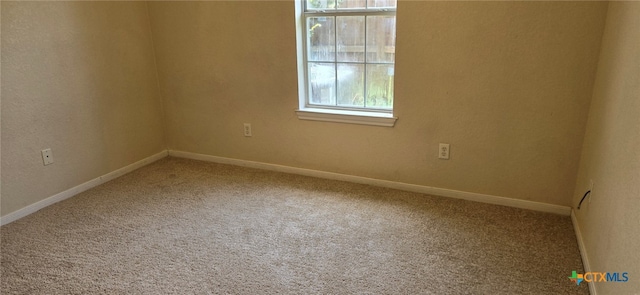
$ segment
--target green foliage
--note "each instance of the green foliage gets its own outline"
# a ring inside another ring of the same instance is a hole
[[[336,4],[339,7],[343,0],[308,0],[308,5],[312,8],[318,9],[331,8],[331,9],[336,8]],[[324,3],[327,6],[323,6]]]

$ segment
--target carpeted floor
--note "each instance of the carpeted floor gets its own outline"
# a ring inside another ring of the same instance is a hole
[[[0,228],[1,238],[1,294],[14,294],[297,294],[588,294],[586,283],[577,286],[568,279],[572,270],[583,272],[577,244],[569,217],[369,186],[175,158],[167,158]]]

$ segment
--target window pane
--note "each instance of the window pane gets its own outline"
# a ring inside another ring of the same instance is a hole
[[[353,106],[364,107],[364,64],[337,64],[338,89],[338,105],[343,106]]]
[[[334,17],[309,17],[307,21],[308,38],[307,42],[308,54],[308,60],[313,61],[335,61],[335,34]]]
[[[395,16],[367,16],[367,62],[394,62],[395,56]]]
[[[366,8],[366,0],[338,0],[338,9],[362,9]]]
[[[386,108],[391,109],[393,106],[393,92],[394,70],[394,65],[376,65],[368,64],[366,72],[367,76],[367,90],[366,107],[371,108]]]
[[[348,16],[346,17],[337,17],[337,57],[338,61],[353,62],[364,62],[364,56],[365,27],[364,16]]]
[[[336,2],[340,2],[345,0],[306,0],[306,9],[309,10],[318,10],[335,9],[336,7]]]
[[[368,0],[368,2],[367,4],[369,8],[396,8],[397,6],[397,0]]]
[[[336,81],[335,76],[336,72],[335,64],[329,63],[308,63],[309,90],[310,94],[309,104],[336,105]]]

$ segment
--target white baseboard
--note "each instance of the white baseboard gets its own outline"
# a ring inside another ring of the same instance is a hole
[[[167,150],[161,152],[131,164],[106,174],[59,193],[40,201],[6,215],[0,218],[0,225],[4,225],[12,222],[35,212],[53,204],[69,198],[80,193],[99,185],[114,179],[165,157],[169,155]]]
[[[583,239],[578,221],[574,210],[571,210],[571,216],[573,227],[575,232],[584,269],[586,273],[591,272],[591,268],[589,262],[586,248]],[[595,282],[585,282],[588,284],[590,293],[592,295],[596,295],[597,293],[595,287]]]
[[[468,192],[426,186],[383,180],[363,177],[329,172],[286,166],[266,163],[243,160],[199,154],[195,153],[169,150],[169,156],[240,166],[274,171],[308,176],[370,185],[421,193],[480,202],[545,212],[558,214],[568,216],[572,212],[570,207],[518,199]]]

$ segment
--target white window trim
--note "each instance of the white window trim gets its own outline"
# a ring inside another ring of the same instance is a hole
[[[387,110],[381,111],[377,111],[374,109],[370,111],[343,110],[337,109],[330,109],[310,107],[306,106],[306,78],[304,74],[306,70],[306,64],[304,59],[305,41],[306,43],[305,35],[302,31],[304,28],[303,5],[303,1],[295,0],[295,7],[296,43],[296,52],[298,76],[298,94],[299,108],[295,111],[300,120],[320,121],[340,123],[357,124],[388,127],[393,127],[398,118],[393,116],[393,113]]]
[[[357,124],[378,126],[389,127],[393,127],[398,118],[389,113],[369,112],[346,110],[310,108],[307,107],[296,110],[297,115],[299,119],[304,120],[321,121],[341,123]]]

